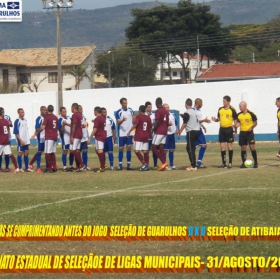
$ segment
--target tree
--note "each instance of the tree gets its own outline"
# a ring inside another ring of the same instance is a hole
[[[25,87],[31,92],[38,92],[39,87],[42,82],[48,78],[48,76],[43,77],[43,78],[38,81],[38,77],[34,74],[32,76],[32,80],[34,80],[30,83],[26,84],[22,84],[20,88],[20,91],[24,89],[22,88]]]
[[[96,72],[104,74],[107,79],[109,78],[109,68],[111,68],[111,78],[113,87],[136,86],[143,86],[154,85],[158,82],[155,81],[155,73],[157,69],[157,60],[150,56],[140,51],[134,46],[129,47],[122,45],[117,48],[113,47],[108,51],[98,54],[97,59],[96,68]]]
[[[211,59],[215,58],[217,62],[223,62],[228,60],[229,55],[234,47],[233,37],[230,33],[229,29],[221,27],[218,16],[210,12],[210,6],[203,4],[195,4],[190,0],[180,0],[176,8],[165,5],[163,5],[147,10],[134,9],[132,12],[134,19],[126,30],[126,36],[128,40],[128,45],[138,43],[140,50],[157,58],[168,59],[173,58],[173,60],[178,62],[182,65],[183,82],[185,82],[185,73],[190,63],[190,59],[184,59],[186,53],[189,55],[196,53],[199,41],[200,56],[199,58],[201,62],[205,55],[211,55]]]
[[[86,78],[90,80],[90,78],[86,71],[87,66],[85,65],[77,65],[79,66],[75,66],[70,69],[66,70],[65,75],[70,75],[74,77],[75,79],[75,89],[78,90],[79,90],[80,83],[82,82],[84,78]]]

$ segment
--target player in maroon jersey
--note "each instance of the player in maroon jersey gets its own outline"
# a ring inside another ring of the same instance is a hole
[[[82,129],[82,125],[83,121],[82,114],[79,113],[78,110],[79,105],[77,103],[73,103],[71,109],[73,114],[71,120],[70,141],[70,148],[71,154],[75,157],[77,168],[73,171],[82,171],[86,170],[86,167],[82,160],[80,152],[81,141],[83,136]]]
[[[9,121],[4,118],[4,110],[1,106],[0,109],[0,155],[4,154],[9,156],[15,168],[14,173],[18,173],[19,171],[19,169],[15,158],[11,151],[11,149],[9,139],[9,135],[10,125]]]
[[[151,136],[154,131],[154,133],[152,143],[152,150],[162,163],[162,164],[158,169],[158,171],[163,171],[168,165],[165,158],[164,146],[166,142],[167,132],[168,132],[169,120],[169,112],[163,107],[163,103],[161,98],[157,98],[156,101],[156,107],[158,108],[155,113],[155,122],[153,127],[151,131]],[[157,146],[159,146],[159,150],[158,151]]]
[[[146,106],[142,105],[139,108],[139,114],[134,121],[132,126],[127,135],[129,137],[131,132],[135,129],[136,129],[135,135],[134,138],[134,151],[142,165],[142,166],[139,171],[148,171],[149,169],[149,152],[148,154],[149,148],[149,137],[152,126],[152,124],[150,116],[145,115]],[[141,151],[143,151],[144,157],[141,153]]]
[[[47,113],[41,126],[39,130],[38,128],[34,134],[35,138],[41,131],[45,130],[45,145],[44,150],[46,162],[46,169],[44,173],[52,173],[57,171],[56,164],[56,158],[55,154],[56,150],[56,144],[58,136],[58,118],[53,114],[54,110],[54,109],[53,105],[49,105],[47,108]]]
[[[94,113],[96,117],[94,120],[94,125],[93,130],[88,140],[88,145],[90,142],[94,135],[95,137],[95,146],[96,152],[99,158],[100,164],[100,169],[96,172],[104,172],[105,170],[105,163],[104,144],[105,142],[107,137],[106,128],[106,120],[103,115],[102,117],[102,112],[101,107],[95,107],[94,109]]]

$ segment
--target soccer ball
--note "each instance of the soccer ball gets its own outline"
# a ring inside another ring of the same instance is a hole
[[[244,162],[244,166],[247,168],[252,168],[253,166],[253,161],[249,159]]]

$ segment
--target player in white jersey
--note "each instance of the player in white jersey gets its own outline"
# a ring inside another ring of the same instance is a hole
[[[37,166],[37,173],[42,173],[41,166],[40,167],[41,161],[41,156],[43,151],[44,153],[45,145],[45,130],[39,132],[40,129],[43,123],[45,117],[47,113],[47,109],[45,106],[41,106],[40,109],[40,116],[37,117],[35,124],[35,130],[34,135],[30,138],[34,140],[37,134],[37,152],[29,163],[29,168],[32,169],[33,169],[33,164],[36,160]]]
[[[167,170],[175,170],[176,168],[176,166],[174,164],[174,152],[176,147],[175,140],[175,133],[178,134],[178,124],[176,118],[174,114],[170,112],[170,109],[168,104],[163,104],[163,106],[169,113],[169,121],[168,134],[166,139],[165,148],[164,146],[165,151],[165,155],[167,156],[167,152],[169,152],[169,158],[170,166],[165,169]]]
[[[62,147],[62,156],[63,170],[64,172],[68,171],[67,166],[67,156],[70,146],[70,136],[71,122],[71,118],[67,115],[67,111],[65,107],[61,107],[60,109],[60,113],[61,117],[59,119],[58,124],[58,128],[60,136]],[[70,153],[69,157],[70,165],[69,171],[74,170],[73,166],[74,156]]]
[[[84,115],[83,114],[83,108],[80,104],[78,110],[78,111],[81,115],[82,113],[82,129],[83,137],[81,141],[81,145],[80,150],[82,152],[82,156],[83,162],[85,165],[87,170],[91,170],[88,166],[88,144],[87,142],[89,137],[88,128],[88,123]]]
[[[120,103],[122,107],[116,112],[115,116],[117,121],[118,127],[118,135],[119,157],[119,165],[118,170],[122,170],[123,166],[122,162],[123,160],[123,154],[124,146],[126,146],[127,154],[126,152],[127,164],[127,170],[134,170],[130,167],[131,163],[131,147],[133,143],[133,139],[134,133],[133,131],[128,138],[127,136],[128,131],[129,131],[133,124],[133,117],[134,113],[132,109],[128,107],[127,106],[127,99],[123,97],[120,101]]]
[[[6,172],[10,172],[9,164],[10,162],[10,157],[9,155],[5,155],[5,162]],[[6,119],[9,123],[10,127],[13,127],[12,121],[10,117],[11,116],[5,115],[4,107],[3,109],[3,115],[4,119]],[[2,155],[0,155],[0,173],[2,170]],[[11,139],[11,134],[9,130],[9,142]]]
[[[25,114],[24,110],[21,107],[17,110],[19,118],[15,120],[14,125],[14,133],[19,146],[17,147],[18,153],[18,158],[17,156],[18,165],[20,172],[25,172],[22,168],[22,156],[24,153],[24,158],[25,168],[26,172],[33,172],[33,170],[28,167],[29,160],[28,162],[29,148],[30,142],[29,131],[27,123],[27,120],[24,118]]]
[[[116,138],[116,128],[114,120],[111,117],[107,116],[107,112],[106,108],[101,108],[102,112],[102,116],[106,118],[106,129],[107,137],[104,146],[104,150],[105,158],[106,160],[106,153],[108,153],[109,160],[110,164],[110,170],[114,171],[114,160],[113,149]]]
[[[195,100],[195,104],[194,107],[197,111],[197,117],[200,124],[200,128],[199,137],[195,143],[196,147],[200,145],[200,149],[197,162],[197,167],[199,168],[203,168],[207,167],[203,165],[202,162],[207,146],[206,141],[204,134],[205,133],[206,133],[206,129],[204,125],[203,126],[203,122],[209,123],[212,122],[208,119],[207,118],[203,119],[201,110],[200,110],[203,105],[202,99],[198,98]],[[203,134],[202,128],[204,131],[204,133]]]
[[[149,101],[148,100],[145,104],[146,109],[146,113],[145,114],[149,116],[150,116],[152,122],[152,126],[155,122],[155,115],[152,111],[152,103]],[[154,169],[156,170],[158,169],[157,160],[158,160],[157,156],[153,153],[153,155]],[[151,151],[152,143],[152,139],[153,138],[149,139],[149,152]]]

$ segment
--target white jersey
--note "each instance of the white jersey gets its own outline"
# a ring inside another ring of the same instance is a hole
[[[169,113],[169,122],[173,123],[172,124],[172,125],[168,127],[168,135],[171,135],[175,133],[176,132],[177,122],[176,118],[174,114],[175,113]]]
[[[116,129],[115,124],[113,120],[113,119],[108,116],[106,118],[106,128],[107,138],[113,136],[113,132],[112,131]]]
[[[14,134],[19,136],[21,139],[25,144],[25,145],[29,145],[30,143],[29,131],[27,123],[27,120],[25,118],[21,119],[20,120],[19,118],[15,120],[14,125]]]
[[[152,111],[151,114],[148,114],[146,111],[145,115],[149,116],[151,120],[152,124],[153,126],[155,122],[155,115]],[[149,140],[152,140],[152,138],[149,138]]]
[[[197,111],[197,115],[198,121],[201,121],[202,119],[202,113],[200,109],[195,110]],[[200,123],[200,127],[202,127],[202,123]]]
[[[125,109],[127,110],[120,109],[116,112],[115,116],[117,121],[120,120],[121,120],[125,117],[126,119],[122,124],[118,125],[119,138],[120,137],[127,137],[127,134],[133,125],[133,117],[134,113],[132,109],[130,108]],[[131,131],[130,136],[134,136],[134,132],[132,132]]]
[[[59,117],[59,128],[60,138],[63,146],[64,145],[69,145],[70,143],[70,133],[71,127],[67,125],[64,126],[64,130],[62,134],[60,131],[63,125],[64,124],[62,124],[65,119],[67,123],[67,124],[71,125],[71,119],[68,115],[66,118],[61,117],[60,119]]]
[[[9,117],[11,116],[5,115],[4,114],[4,119],[5,119],[10,122],[12,122],[11,118]],[[11,139],[11,133],[9,129],[9,142]],[[11,125],[11,127],[12,127],[12,126]]]
[[[87,141],[89,137],[89,135],[87,127],[83,127],[82,130],[82,132],[83,136],[81,141],[82,143]],[[82,125],[87,125],[86,118],[85,119],[84,115],[82,115]]]

